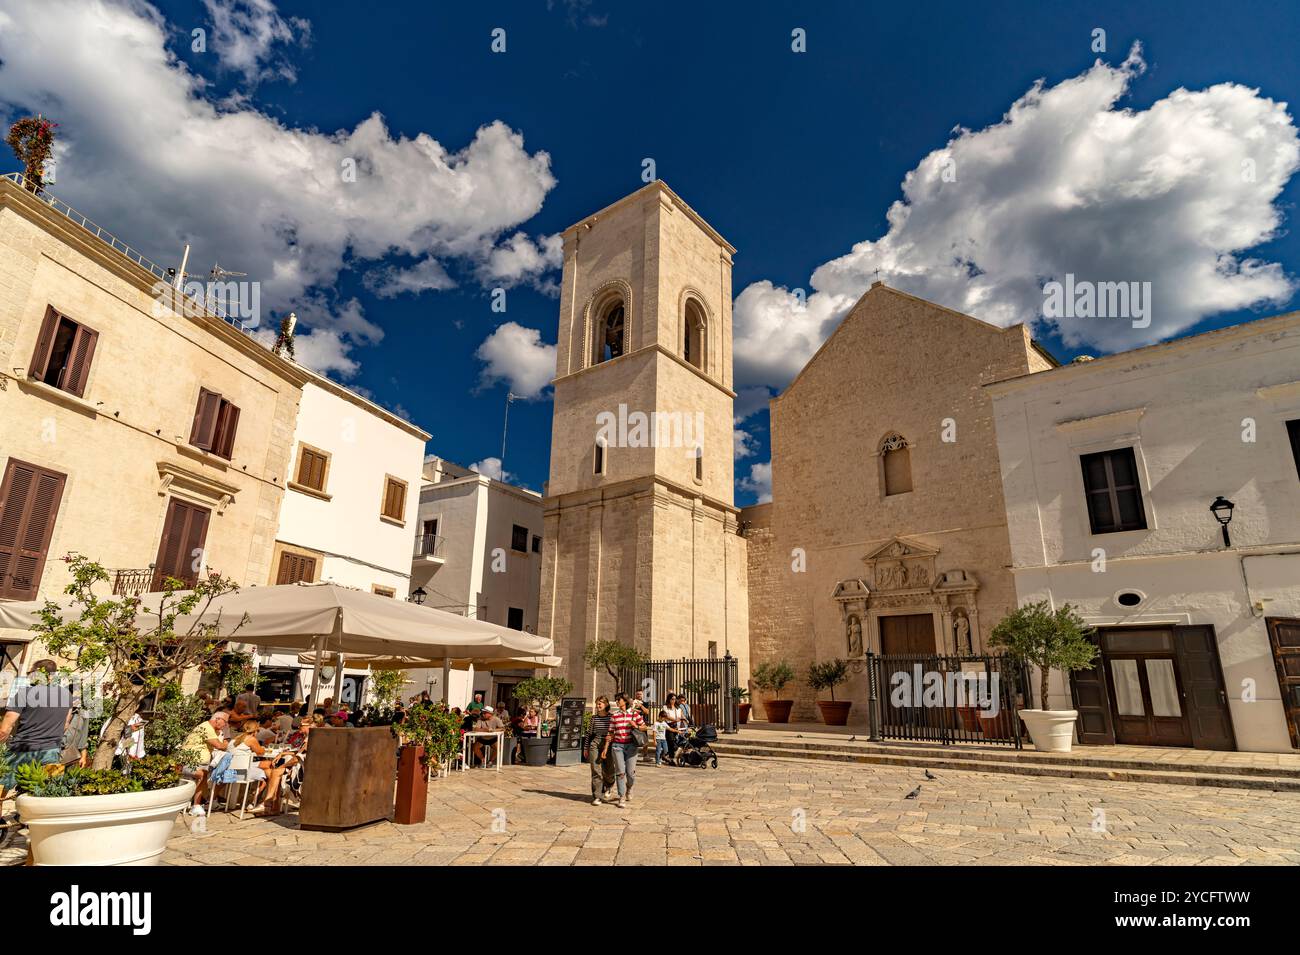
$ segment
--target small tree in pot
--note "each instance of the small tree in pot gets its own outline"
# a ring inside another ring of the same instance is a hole
[[[616,686],[620,685],[618,669],[634,669],[642,667],[648,662],[648,658],[636,648],[615,640],[597,640],[587,645],[583,656],[585,665],[592,670],[604,669]]]
[[[793,701],[784,701],[779,699],[782,689],[793,680],[795,675],[793,669],[785,660],[760,664],[754,671],[752,676],[755,686],[773,695],[764,701],[764,707],[769,723],[788,723]]]
[[[566,679],[558,677],[534,677],[522,680],[514,686],[515,697],[537,707],[541,720],[547,721],[547,712],[574,689],[572,683]],[[548,762],[551,748],[551,741],[548,735],[541,735],[539,727],[539,736],[535,738],[527,738],[523,739],[525,759],[528,765],[544,765]]]
[[[848,664],[846,660],[838,658],[809,665],[806,678],[808,685],[816,691],[829,690],[831,697],[830,701],[817,701],[825,726],[846,726],[850,709],[852,705],[851,701],[836,701],[834,697],[834,688],[846,682],[848,678]]]
[[[1100,650],[1090,638],[1093,632],[1068,602],[1054,611],[1046,600],[1019,607],[1001,621],[992,631],[990,645],[1003,649],[1014,659],[1040,668],[1040,709],[1021,709],[1019,713],[1036,748],[1043,751],[1068,752],[1072,745],[1077,710],[1049,710],[1045,708],[1048,697],[1050,672],[1054,669],[1066,674],[1092,667]]]

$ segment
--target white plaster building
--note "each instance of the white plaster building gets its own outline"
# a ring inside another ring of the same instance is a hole
[[[404,600],[409,594],[411,549],[428,432],[327,378],[309,373],[298,409],[286,491],[281,506],[269,584],[328,581]],[[310,691],[311,668],[299,666],[296,654],[262,654],[261,672],[283,686],[296,679],[295,697]]]
[[[424,590],[423,604],[457,613],[536,634],[540,588],[543,514],[540,494],[475,472],[432,455],[425,464],[425,480],[419,492],[414,552],[409,555],[411,588]],[[530,672],[477,672],[452,670],[449,700],[453,705],[467,704],[473,689],[484,690],[490,705],[502,700],[513,702],[508,687]],[[407,694],[428,689],[435,698],[442,695],[442,671],[411,671]]]
[[[1103,665],[1065,682],[1056,676],[1051,706],[1079,709],[1080,740],[1278,752],[1296,748],[1300,685],[1300,313],[1291,313],[987,385],[993,403],[1018,600],[1073,604],[1098,631]],[[1234,504],[1226,547],[1219,522],[1209,508],[1221,496]]]

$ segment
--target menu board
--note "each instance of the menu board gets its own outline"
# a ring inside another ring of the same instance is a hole
[[[582,762],[581,754],[583,731],[583,719],[585,711],[586,698],[563,698],[557,712],[557,738],[555,762],[556,766],[575,764]]]

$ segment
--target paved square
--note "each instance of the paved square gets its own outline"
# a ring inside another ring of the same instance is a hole
[[[794,760],[723,758],[717,771],[640,766],[634,801],[628,809],[590,805],[587,767],[506,767],[501,774],[477,769],[431,783],[427,822],[413,827],[383,822],[346,833],[303,832],[296,829],[296,815],[240,821],[233,815],[215,815],[205,836],[195,836],[179,824],[164,859],[170,864],[413,864],[650,864],[654,865],[921,864],[948,865],[981,864],[1295,864],[1300,862],[1300,794],[1202,787],[1088,781],[951,771],[927,781],[922,770]],[[915,799],[904,798],[919,784],[922,789]]]

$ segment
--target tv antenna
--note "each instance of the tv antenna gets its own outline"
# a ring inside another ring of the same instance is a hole
[[[223,269],[219,264],[215,263],[209,274],[210,281],[218,281],[230,277],[242,277],[247,276],[247,273],[239,271],[234,271]]]

